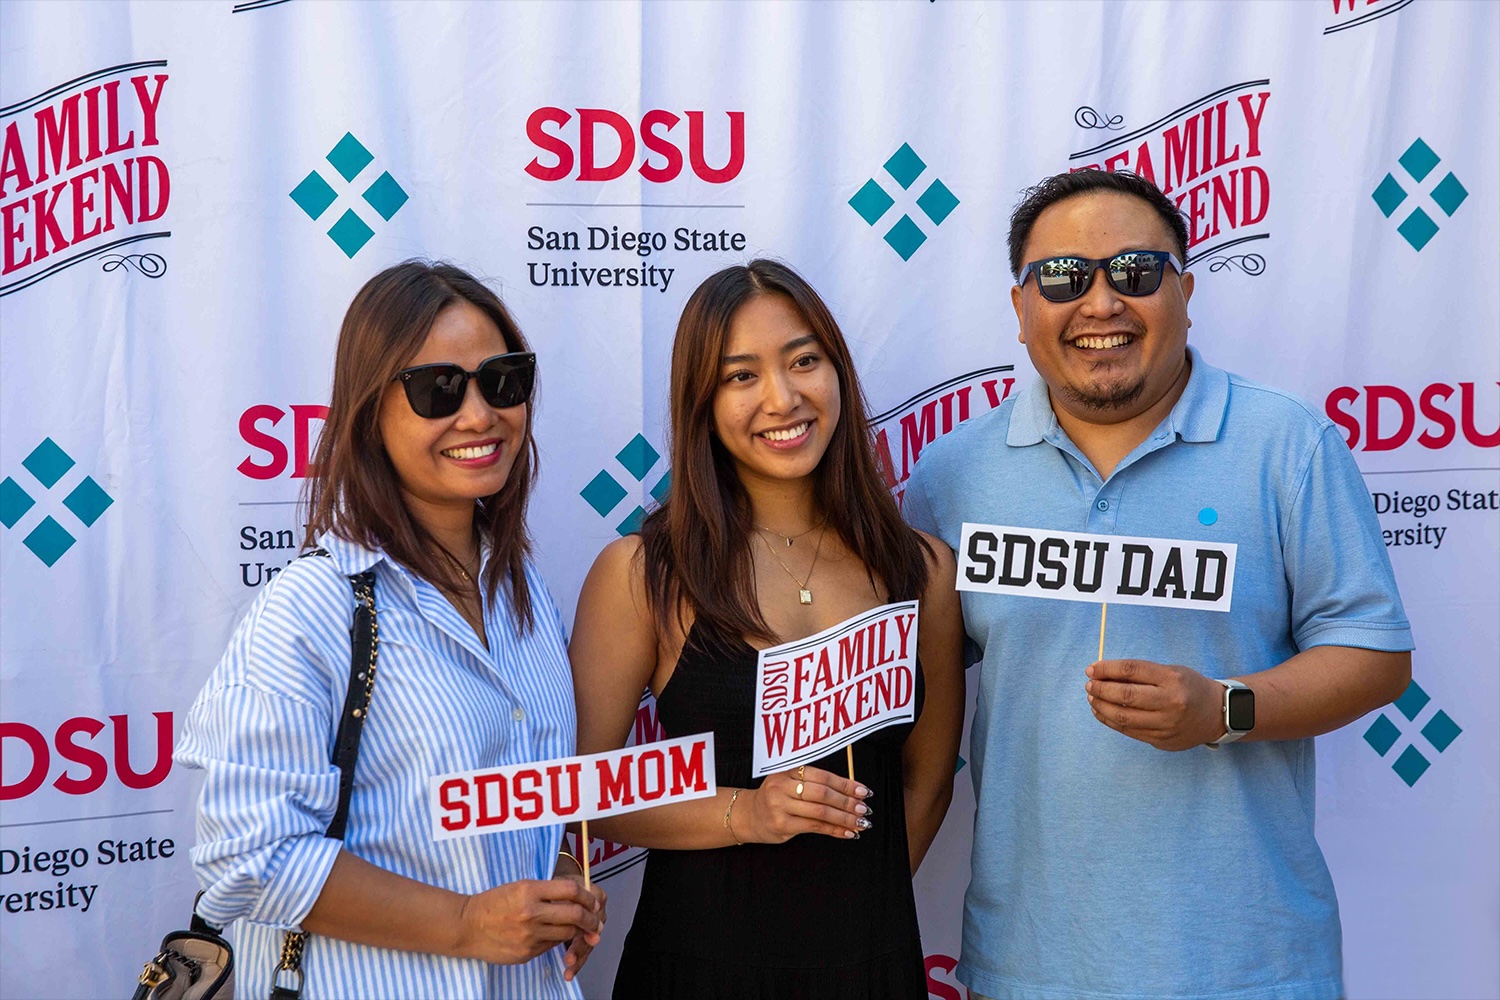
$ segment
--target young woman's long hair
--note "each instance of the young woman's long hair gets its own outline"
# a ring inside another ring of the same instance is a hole
[[[836,370],[843,412],[814,475],[815,500],[830,529],[865,563],[872,581],[882,583],[891,602],[921,595],[928,577],[926,542],[902,521],[896,504],[878,472],[863,393],[842,333],[823,301],[805,280],[784,264],[759,258],[744,266],[731,266],[709,277],[692,294],[679,321],[672,354],[670,389],[670,444],[672,484],[668,498],[645,518],[641,529],[647,592],[659,630],[665,631],[691,608],[704,639],[725,648],[743,636],[776,642],[760,611],[753,578],[750,503],[730,455],[716,435],[713,408],[734,313],[755,295],[780,294],[791,300]]]
[[[498,296],[466,272],[454,266],[412,260],[390,267],[371,278],[357,293],[344,318],[337,346],[331,401],[304,494],[309,516],[307,546],[325,532],[382,551],[449,594],[463,593],[460,564],[412,516],[403,501],[398,476],[386,452],[378,424],[379,405],[388,385],[421,347],[439,313],[450,305],[466,301],[484,312],[499,328],[509,352],[530,350],[523,335]],[[508,580],[511,601],[524,628],[530,629],[535,621],[523,565],[532,548],[524,517],[539,465],[532,429],[533,407],[528,405],[524,443],[501,491],[477,501],[475,531],[491,552],[481,583],[492,600],[502,580]]]

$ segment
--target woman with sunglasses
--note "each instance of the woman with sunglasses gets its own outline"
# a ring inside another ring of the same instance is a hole
[[[310,538],[329,556],[297,559],[257,599],[190,713],[177,761],[207,771],[199,806],[195,869],[205,889],[196,911],[212,924],[238,923],[237,977],[241,996],[267,996],[288,928],[308,932],[301,965],[305,997],[578,997],[574,976],[596,942],[605,916],[603,891],[584,889],[575,861],[560,853],[560,825],[435,843],[428,820],[428,779],[433,775],[570,755],[574,749],[574,706],[560,618],[530,558],[525,509],[537,470],[530,405],[536,359],[495,293],[458,268],[408,261],[377,274],[355,295],[339,335],[330,405],[307,490]],[[340,775],[329,759],[349,677],[354,599],[348,577],[374,569],[377,636],[375,675],[343,841],[325,835],[338,800]]]
[[[615,998],[809,997],[821,1000],[926,997],[925,975],[911,880],[947,812],[962,721],[961,631],[951,551],[907,527],[877,471],[860,385],[839,327],[813,288],[783,264],[760,260],[713,274],[690,297],[678,326],[670,370],[672,492],[640,530],[603,550],[584,584],[570,648],[579,702],[579,752],[606,751],[623,745],[646,686],[657,696],[658,719],[669,737],[714,730],[718,796],[594,822],[600,837],[651,848],[638,907],[613,986]],[[752,781],[752,735],[757,649],[811,635],[886,602],[920,599],[918,719],[870,734],[854,744],[854,780],[848,779],[843,750],[802,768]]]

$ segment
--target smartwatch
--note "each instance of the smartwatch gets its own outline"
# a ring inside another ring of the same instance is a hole
[[[1223,716],[1227,732],[1217,740],[1206,744],[1211,749],[1217,749],[1226,744],[1236,741],[1249,733],[1255,725],[1254,692],[1246,685],[1236,680],[1222,679],[1217,682],[1224,686]]]

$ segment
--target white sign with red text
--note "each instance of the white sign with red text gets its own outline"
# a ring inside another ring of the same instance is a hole
[[[713,732],[707,732],[608,752],[436,776],[429,779],[433,839],[442,840],[592,819],[716,795]]]
[[[1148,605],[1228,612],[1231,604],[1237,545],[1232,543],[1080,533],[1008,526],[964,523],[960,540],[957,590],[1085,602]]]
[[[814,635],[760,651],[757,668],[756,715],[752,776],[758,777],[816,760],[878,729],[913,719],[916,671],[918,602],[914,600],[879,606]]]

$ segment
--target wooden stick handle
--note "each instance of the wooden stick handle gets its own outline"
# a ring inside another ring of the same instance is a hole
[[[589,829],[587,820],[582,820],[581,825],[581,834],[580,857],[584,879],[585,889],[591,889],[591,881],[590,858],[591,853]]]
[[[852,743],[846,746],[846,754],[848,777],[851,781],[855,780],[853,750]]]
[[[1101,617],[1097,660],[1103,660],[1104,656],[1105,633],[1107,614],[1107,602],[1101,605]]]

